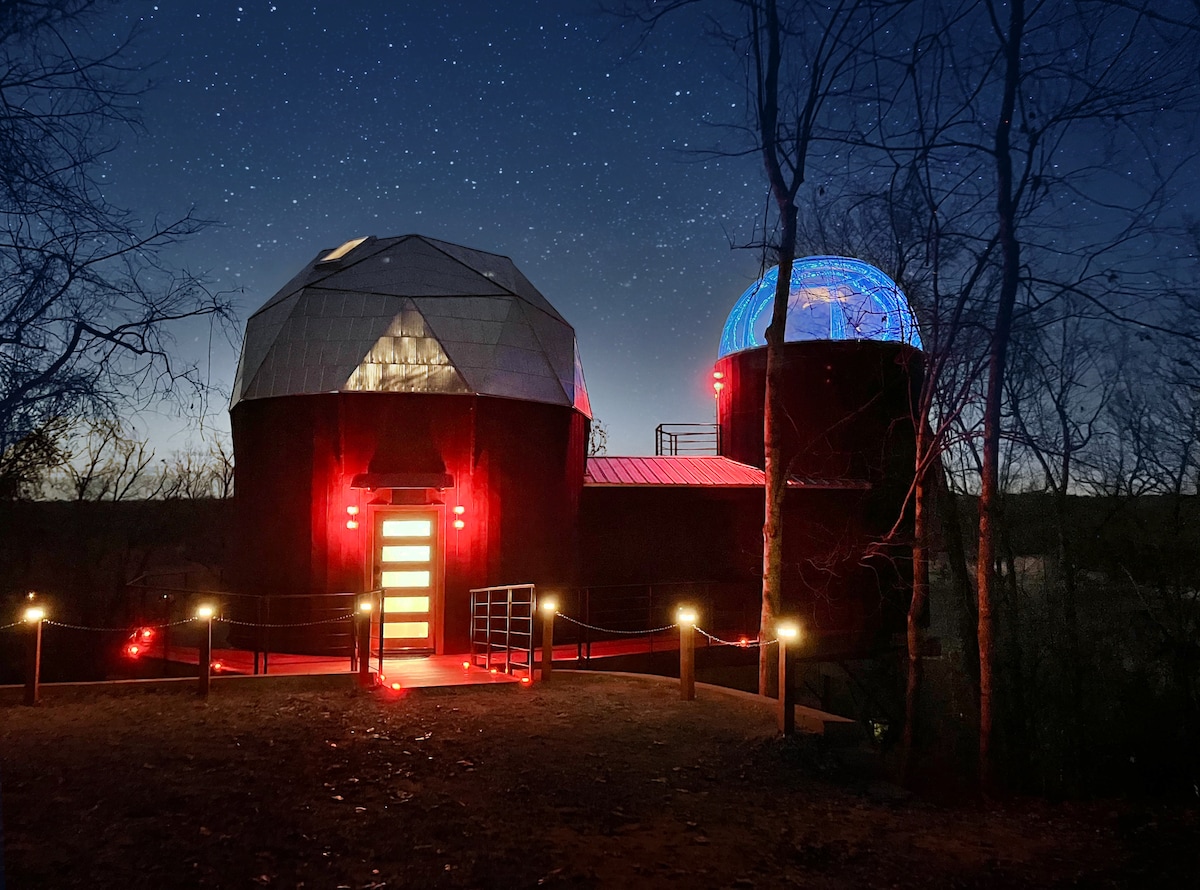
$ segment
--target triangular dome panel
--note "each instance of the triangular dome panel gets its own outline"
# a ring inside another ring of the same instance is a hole
[[[470,391],[439,342],[430,332],[417,312],[398,314],[339,389],[346,391],[431,393],[466,393]]]

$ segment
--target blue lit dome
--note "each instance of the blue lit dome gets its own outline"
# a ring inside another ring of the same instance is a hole
[[[922,346],[917,324],[905,295],[890,277],[875,267],[856,259],[831,256],[814,256],[794,260],[785,336],[787,342],[818,340],[870,340],[904,342],[920,350]],[[722,332],[718,357],[765,345],[765,332],[770,322],[779,267],[773,267],[741,296],[731,311]]]

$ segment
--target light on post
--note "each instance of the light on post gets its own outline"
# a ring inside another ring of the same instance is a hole
[[[212,619],[215,611],[213,605],[205,604],[197,607],[196,616],[205,623],[200,640],[198,683],[197,691],[200,698],[207,699],[209,694],[212,669]]]
[[[542,643],[541,680],[544,684],[550,680],[552,673],[554,620],[558,610],[557,601],[552,597],[548,596],[540,598],[538,605],[543,617]]]
[[[26,609],[23,614],[22,618],[25,623],[34,623],[42,621],[45,617],[45,610],[40,607],[33,606]]]
[[[778,660],[778,729],[785,735],[793,735],[795,730],[795,657],[801,636],[801,630],[799,624],[793,621],[781,621],[776,624],[775,631],[779,643]]]
[[[368,595],[362,597],[358,603],[358,613],[356,621],[355,650],[356,663],[352,666],[357,668],[359,687],[366,688],[372,684],[369,668],[371,619],[373,608],[372,598]]]
[[[688,606],[682,606],[677,610],[676,621],[679,628],[680,640],[680,689],[681,699],[685,701],[692,701],[695,697],[694,647],[694,637],[695,625],[698,617],[695,608]]]

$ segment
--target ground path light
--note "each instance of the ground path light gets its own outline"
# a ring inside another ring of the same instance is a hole
[[[24,622],[30,625],[30,634],[27,653],[27,669],[24,702],[28,706],[36,705],[39,700],[40,667],[43,621],[46,616],[45,610],[37,606],[30,606],[24,612],[22,618]]]
[[[694,647],[694,634],[697,614],[694,608],[687,606],[683,606],[678,609],[676,617],[680,635],[680,689],[681,699],[685,701],[692,701],[695,697]]]
[[[197,618],[204,623],[201,634],[199,664],[198,695],[202,698],[207,698],[210,690],[212,651],[212,621],[214,613],[214,607],[206,604],[198,607],[196,613]]]
[[[551,597],[539,599],[539,605],[543,618],[543,624],[541,674],[541,682],[547,682],[551,679],[553,656],[553,639],[554,621],[558,608],[557,601]],[[532,675],[532,663],[529,670]]]
[[[776,624],[776,634],[779,643],[778,662],[778,728],[785,735],[795,734],[795,673],[794,668],[796,652],[801,637],[799,624],[793,621],[781,621]]]

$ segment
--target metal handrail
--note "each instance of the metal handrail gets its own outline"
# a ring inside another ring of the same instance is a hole
[[[491,669],[495,652],[502,654],[505,674],[512,674],[521,661],[513,656],[524,654],[524,669],[532,674],[536,599],[536,586],[530,583],[471,589],[471,624],[470,631],[472,664],[480,664],[486,669]]]

